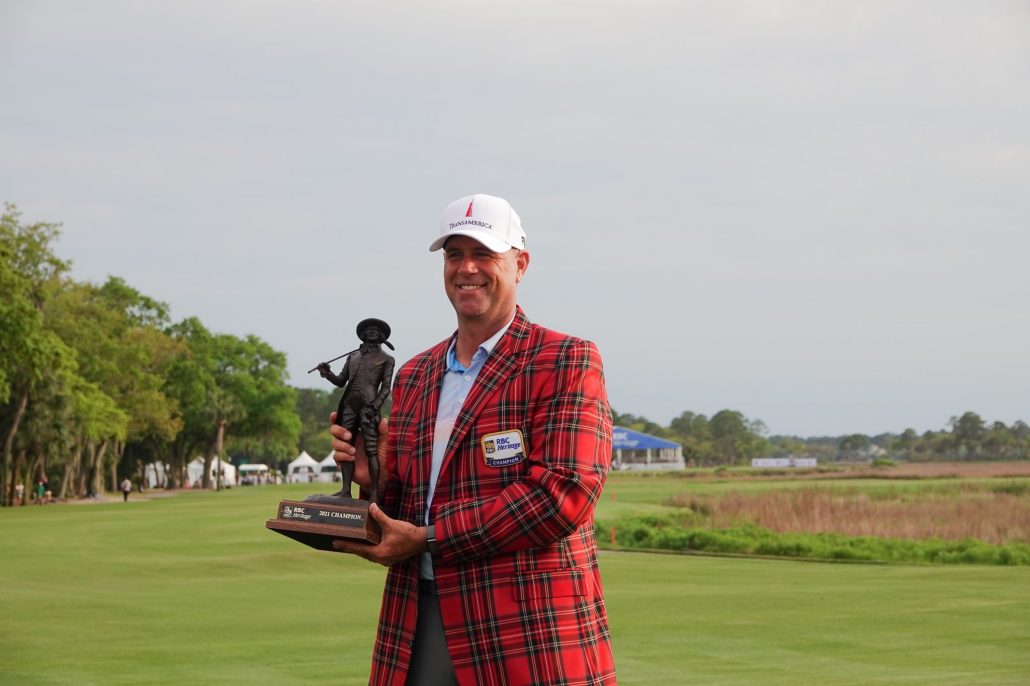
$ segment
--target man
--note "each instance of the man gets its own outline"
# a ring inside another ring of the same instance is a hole
[[[382,422],[385,485],[381,505],[369,508],[384,534],[375,546],[340,540],[333,545],[389,567],[369,683],[394,686],[431,684],[569,686],[616,683],[593,534],[593,511],[611,462],[611,423],[600,358],[593,344],[531,324],[516,303],[517,286],[531,263],[520,219],[506,200],[474,194],[446,207],[439,236],[429,250],[444,250],[444,286],[457,316],[458,329],[451,337],[407,362],[396,375],[389,428]],[[370,487],[362,446],[345,427],[331,426],[336,461],[354,463],[357,483]]]

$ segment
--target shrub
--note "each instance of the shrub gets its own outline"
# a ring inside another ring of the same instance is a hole
[[[867,536],[849,536],[833,533],[778,533],[750,524],[718,529],[692,527],[684,519],[674,515],[647,515],[624,518],[615,523],[598,521],[596,525],[599,540],[607,540],[602,534],[615,525],[617,545],[626,548],[760,555],[793,558],[911,563],[965,563],[1011,565],[1030,565],[1030,545],[1020,543],[996,545],[973,539],[946,541],[938,539],[913,540]]]
[[[1030,495],[1030,483],[1024,481],[1020,482],[1013,481],[997,484],[991,484],[990,489],[993,493],[1010,495],[1020,497]]]

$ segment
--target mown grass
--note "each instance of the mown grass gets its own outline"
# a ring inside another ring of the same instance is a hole
[[[239,489],[223,493],[185,492],[173,498],[110,504],[31,507],[0,511],[4,534],[0,542],[0,611],[5,618],[0,630],[0,684],[270,684],[361,683],[366,677],[378,606],[375,587],[381,587],[384,570],[343,555],[317,554],[263,528],[265,520],[274,515],[277,499],[302,496],[311,489],[292,486],[273,489]]]
[[[365,684],[385,571],[356,558],[313,551],[262,528],[279,499],[307,495],[310,485],[236,490],[225,493],[191,493],[145,502],[53,506],[0,510],[0,684]],[[1015,684],[1030,681],[1030,571],[1026,568],[839,565],[602,552],[601,560],[620,684]]]
[[[639,563],[630,555],[603,555],[602,560],[620,684],[693,684],[735,686],[950,684],[1030,684],[1030,653],[1024,650],[1030,635],[1030,621],[1025,613],[1030,589],[1015,587],[1030,580],[1028,568],[961,566],[838,565],[743,559],[729,559],[641,554]]]

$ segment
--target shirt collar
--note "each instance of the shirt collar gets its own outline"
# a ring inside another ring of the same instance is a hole
[[[480,344],[473,358],[471,366],[475,366],[477,357],[484,360],[492,351],[496,345],[510,327],[515,317],[514,315],[504,326],[488,339]],[[447,367],[448,371],[457,372],[463,372],[467,371],[456,358],[456,336],[451,342],[447,354]]]

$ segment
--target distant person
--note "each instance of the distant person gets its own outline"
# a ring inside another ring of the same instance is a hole
[[[129,478],[125,477],[120,485],[120,489],[123,494],[123,502],[127,502],[132,488],[132,484]]]
[[[44,481],[40,480],[37,484],[36,489],[36,501],[37,505],[42,505],[44,502],[44,496],[46,492],[46,487]]]
[[[15,505],[20,506],[24,504],[24,496],[25,488],[23,483],[19,481],[16,485],[15,490]]]

